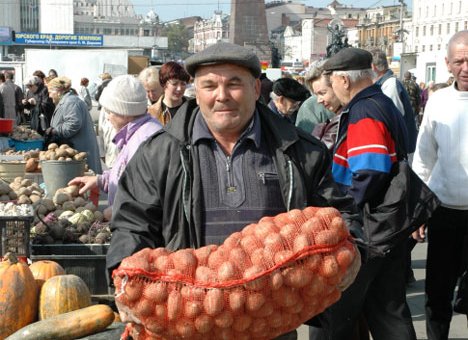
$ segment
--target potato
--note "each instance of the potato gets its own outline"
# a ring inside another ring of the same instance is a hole
[[[40,197],[42,196],[33,194],[29,196],[29,200],[30,199],[32,203],[34,203],[40,200],[42,198]]]
[[[33,182],[32,181],[31,179],[23,179],[21,182],[21,186],[26,187],[31,186]]]
[[[87,153],[85,152],[81,152],[77,154],[74,157],[75,160],[83,160],[87,158]]]
[[[5,182],[4,181],[0,181],[0,195],[7,194],[11,191],[11,189],[9,185]]]
[[[182,303],[182,297],[179,291],[172,291],[169,295],[167,301],[167,314],[168,320],[172,321],[177,319],[177,318],[182,311],[183,306]]]
[[[55,151],[55,153],[57,158],[63,157],[67,157],[68,155],[67,151],[65,150],[67,149],[65,149],[60,148]]]
[[[63,144],[58,147],[61,149],[66,149],[71,147],[67,144]]]
[[[59,192],[57,191],[53,198],[53,202],[57,204],[63,204],[63,203],[71,200],[71,196],[67,193],[63,192]]]
[[[54,143],[52,143],[48,145],[48,150],[54,150],[58,148],[58,144]]]
[[[9,195],[3,194],[4,195],[0,195],[0,201],[9,201],[10,199]]]
[[[27,160],[25,166],[25,171],[28,172],[35,172],[37,168],[38,162],[37,158],[31,158]]]
[[[67,154],[67,156],[73,158],[77,153],[77,151],[75,149],[71,148],[66,148],[65,150]]]
[[[17,202],[19,204],[31,204],[31,201],[28,196],[24,195],[20,195]]]
[[[78,195],[79,187],[76,185],[70,185],[64,189],[65,192],[69,194],[73,197],[77,196]]]
[[[203,301],[205,311],[208,315],[213,316],[218,315],[224,308],[224,296],[222,291],[217,289],[212,289],[214,290],[208,290],[205,297],[204,302]]]

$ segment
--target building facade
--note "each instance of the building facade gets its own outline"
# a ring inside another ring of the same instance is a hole
[[[416,54],[416,65],[414,71],[418,81],[422,81],[427,82],[432,80],[436,82],[444,82],[450,77],[445,62],[445,58],[449,39],[455,33],[459,31],[468,29],[468,1],[464,0],[413,0],[412,34],[409,38],[409,52]]]
[[[225,42],[229,42],[229,22],[230,18],[229,15],[223,14],[222,11],[215,11],[213,17],[206,20],[202,20],[202,19],[195,23],[194,30],[193,39],[190,44],[190,50],[193,54],[199,52],[209,46],[221,41]]]

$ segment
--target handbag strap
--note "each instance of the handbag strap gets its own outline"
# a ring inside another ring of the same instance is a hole
[[[396,143],[397,150],[396,151],[398,160],[407,160],[407,153],[403,150],[407,150],[406,149],[403,145],[401,140],[396,133],[396,132],[393,127],[387,113],[383,110],[382,106],[374,99],[374,98],[370,97],[368,99],[372,101],[377,107],[381,113],[382,115],[383,120],[393,139]]]

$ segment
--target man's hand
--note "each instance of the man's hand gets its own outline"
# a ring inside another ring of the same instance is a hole
[[[426,227],[425,225],[421,225],[417,230],[412,233],[412,236],[416,241],[421,243],[425,241],[426,237],[426,231],[425,233]]]
[[[46,129],[45,134],[45,135],[49,135],[51,136],[55,134],[55,130],[51,127],[50,127]]]
[[[29,100],[28,98],[28,102],[32,105],[36,105],[36,102],[35,98],[30,98]]]

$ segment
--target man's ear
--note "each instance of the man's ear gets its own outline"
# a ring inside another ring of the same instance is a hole
[[[255,86],[256,100],[259,100],[261,93],[261,80],[258,78],[256,78],[255,81]]]

